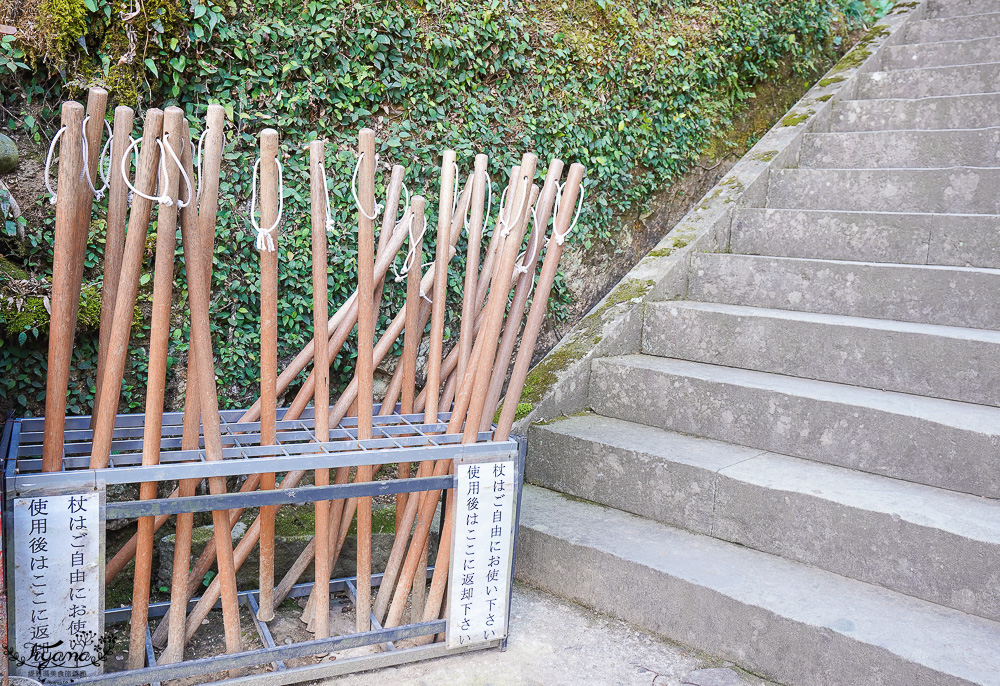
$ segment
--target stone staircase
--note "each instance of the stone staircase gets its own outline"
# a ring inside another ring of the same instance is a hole
[[[519,578],[791,686],[1000,684],[1000,426],[1000,0],[932,0],[896,43],[881,51],[876,70],[858,74],[854,98],[832,102],[828,119],[803,136],[795,168],[771,169],[763,205],[733,210],[728,252],[691,252],[682,299],[641,302],[641,345],[636,353],[591,360],[587,412],[531,426],[518,565]]]

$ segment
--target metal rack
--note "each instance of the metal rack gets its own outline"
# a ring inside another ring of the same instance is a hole
[[[63,472],[40,472],[44,418],[8,420],[0,439],[0,456],[4,456],[4,546],[6,559],[18,543],[13,537],[13,498],[79,489],[105,489],[108,485],[280,472],[447,459],[488,462],[514,460],[517,489],[515,513],[519,512],[525,446],[522,438],[496,442],[489,431],[480,433],[475,443],[461,444],[461,434],[445,434],[450,413],[440,413],[438,423],[423,424],[423,415],[393,413],[381,417],[376,404],[372,440],[358,440],[355,418],[347,417],[330,431],[330,442],[315,441],[311,409],[295,420],[283,420],[285,410],[278,410],[278,444],[261,447],[258,422],[238,422],[244,411],[221,411],[224,460],[207,462],[203,450],[180,450],[182,413],[164,413],[159,466],[141,466],[144,414],[117,416],[110,463],[106,469],[89,470],[90,439],[89,417],[66,418]],[[221,684],[289,684],[503,645],[506,639],[449,649],[442,643],[397,649],[396,641],[446,632],[447,619],[383,628],[373,615],[371,631],[277,646],[266,623],[257,620],[258,591],[239,592],[240,602],[248,608],[263,647],[238,653],[193,659],[171,665],[158,665],[147,628],[147,668],[76,679],[70,683],[129,686],[241,669],[270,663],[273,671],[212,681]],[[307,487],[105,503],[104,520],[274,505],[304,504],[318,501],[453,489],[453,475]],[[284,665],[286,660],[376,644],[382,645],[382,652],[291,668]],[[353,604],[357,577],[330,580],[330,593],[346,593]],[[131,607],[104,609],[105,624],[129,621]],[[149,604],[150,619],[166,615],[169,602]],[[312,591],[312,582],[295,585],[288,597],[304,597]],[[372,587],[382,582],[380,574],[371,576]],[[11,619],[8,636],[16,633]],[[199,600],[192,597],[189,609]]]

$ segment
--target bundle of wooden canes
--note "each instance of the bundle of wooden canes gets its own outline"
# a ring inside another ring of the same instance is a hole
[[[442,154],[434,262],[424,266],[425,199],[407,192],[403,167],[392,167],[381,204],[376,202],[375,133],[361,130],[352,185],[357,218],[358,276],[357,290],[330,315],[327,287],[327,235],[333,225],[322,140],[309,143],[314,338],[279,374],[277,353],[279,256],[283,180],[278,132],[262,130],[250,212],[260,258],[261,397],[237,422],[260,422],[259,445],[279,444],[277,399],[311,363],[312,369],[281,419],[298,420],[313,401],[315,442],[324,444],[347,417],[356,417],[357,440],[372,439],[375,413],[423,414],[423,423],[468,442],[508,439],[566,238],[576,223],[582,203],[583,166],[574,163],[562,184],[563,162],[551,160],[540,189],[535,185],[537,158],[528,152],[509,172],[494,221],[487,156],[477,155],[472,173],[461,183],[453,150]],[[210,105],[195,156],[186,116],[178,107],[147,110],[141,139],[132,140],[133,111],[117,107],[112,134],[103,146],[106,92],[92,88],[87,106],[65,102],[60,133],[51,329],[43,466],[47,472],[62,469],[67,384],[93,198],[105,192],[91,181],[103,172],[102,157],[109,156],[107,227],[96,396],[92,424],[91,469],[108,467],[147,233],[155,204],[157,225],[142,465],[159,461],[174,274],[175,236],[180,225],[192,325],[180,448],[204,453],[205,460],[224,459],[209,320],[211,275],[225,122],[223,106]],[[220,599],[228,653],[241,650],[236,572],[259,547],[259,619],[267,621],[311,564],[316,581],[302,617],[318,638],[329,636],[330,576],[356,518],[358,579],[371,578],[372,498],[315,502],[315,538],[275,584],[275,506],[264,506],[234,548],[231,533],[243,509],[213,511],[213,537],[192,567],[193,514],[177,514],[170,608],[151,638],[163,665],[184,659],[185,646]],[[426,582],[430,531],[441,493],[427,491],[397,496],[395,539],[375,598],[370,583],[356,584],[357,631],[370,630],[372,615],[387,628],[401,624],[407,603],[415,622],[442,616],[450,552],[451,500],[444,509],[438,552],[429,588]],[[106,565],[108,584],[135,559],[129,668],[144,666],[154,534],[170,516],[142,517],[137,532]],[[455,342],[444,340],[448,271],[464,228],[468,236],[459,336]],[[353,379],[330,407],[330,367],[357,327],[357,360]],[[376,320],[389,270],[406,286],[406,301],[376,341]],[[288,471],[279,483],[274,473],[249,475],[240,491],[296,488],[307,473]],[[402,350],[380,404],[375,405],[374,372],[402,339]],[[444,476],[452,471],[451,459],[418,463],[415,476]],[[428,352],[423,387],[418,393],[418,355],[426,331]],[[356,467],[355,483],[376,479],[380,465]],[[182,480],[170,497],[195,495],[198,479]],[[218,573],[189,612],[189,604],[214,564]],[[352,469],[342,466],[332,474],[332,484],[347,484]],[[207,483],[212,494],[226,493],[225,477],[212,477]],[[156,482],[141,484],[140,499],[157,498]],[[329,469],[314,470],[315,485],[331,484]],[[411,477],[411,464],[399,463],[397,478]],[[488,245],[481,239],[493,219]]]

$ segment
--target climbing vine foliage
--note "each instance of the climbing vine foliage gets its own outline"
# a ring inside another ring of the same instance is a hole
[[[278,128],[283,140],[285,215],[280,242],[280,354],[287,359],[311,336],[307,141],[325,137],[335,226],[328,265],[332,303],[342,303],[355,283],[354,212],[349,190],[357,130],[367,125],[377,130],[381,170],[395,163],[406,166],[409,191],[437,198],[437,166],[444,148],[456,149],[463,177],[470,172],[475,153],[489,154],[495,201],[507,170],[525,150],[587,165],[587,201],[575,239],[583,250],[595,241],[612,242],[623,211],[639,211],[653,190],[668,185],[741,110],[753,84],[787,60],[804,72],[849,27],[870,19],[871,7],[857,0],[578,0],[404,0],[398,3],[345,0],[17,0],[5,19],[21,28],[18,38],[0,40],[0,96],[7,127],[45,146],[58,126],[58,100],[81,95],[88,85],[102,84],[112,93],[112,104],[184,106],[197,129],[208,102],[222,102],[229,118],[213,285],[216,355],[225,406],[245,406],[257,393],[258,262],[246,216],[257,133],[265,127]],[[43,397],[44,315],[18,329],[0,312],[0,395],[21,412],[35,410]],[[23,236],[0,236],[5,251],[34,278],[47,279],[51,265],[51,212],[22,229]],[[144,371],[139,360],[128,374],[122,402],[129,408],[141,408]],[[87,412],[94,382],[84,367],[74,385],[71,407]],[[173,333],[172,360],[184,360],[188,323],[178,315]],[[402,302],[402,286],[391,283],[383,304],[382,327]],[[86,277],[97,283],[102,244],[94,231]],[[84,364],[92,363],[94,329],[83,324],[78,328]],[[350,344],[334,366],[334,380],[342,383],[351,366]],[[462,259],[458,257],[449,286],[450,303],[460,299]],[[140,323],[133,334],[139,359],[144,333]],[[552,304],[557,317],[566,296],[561,290]],[[424,246],[430,260],[435,241],[429,236]]]

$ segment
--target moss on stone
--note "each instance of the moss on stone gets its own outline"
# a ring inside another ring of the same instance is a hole
[[[64,64],[71,48],[86,32],[86,20],[87,8],[82,0],[43,0],[38,10],[40,43],[43,49],[45,59],[54,64],[60,66]]]
[[[2,256],[0,254],[0,276],[13,280],[18,280],[27,279],[28,277],[27,273],[22,269]]]
[[[771,149],[770,151],[766,151],[753,155],[752,159],[763,162],[770,162],[779,152]]]
[[[547,355],[527,376],[521,395],[519,407],[523,404],[535,405],[543,398],[545,394],[558,380],[558,374],[587,355],[602,339],[601,331],[604,323],[604,314],[616,305],[645,297],[656,283],[651,280],[630,279],[621,283],[607,295],[600,307],[581,321],[575,332]]]
[[[307,535],[312,536],[315,530],[315,509],[310,506],[299,506],[295,507],[282,507],[275,516],[275,536],[288,537]]]
[[[647,256],[649,258],[655,258],[666,257],[672,254],[674,248],[670,247],[659,249],[651,251]]]
[[[782,119],[781,124],[785,127],[792,127],[797,126],[808,120],[815,112],[812,110],[807,110],[806,112],[798,113],[791,113]]]
[[[531,403],[523,402],[519,402],[515,414],[515,421],[522,419],[532,412],[535,406]]]
[[[819,86],[824,88],[831,85],[845,81],[847,77],[839,76],[825,78],[819,81]]]
[[[825,102],[829,100],[833,97],[833,94],[827,94],[829,95],[822,96],[817,98],[817,101],[821,102]]]
[[[7,334],[13,336],[25,331],[36,329],[42,330],[47,328],[50,320],[50,316],[44,305],[43,297],[28,297],[25,302],[23,307],[18,311],[8,315],[0,314],[7,321],[6,328]]]

